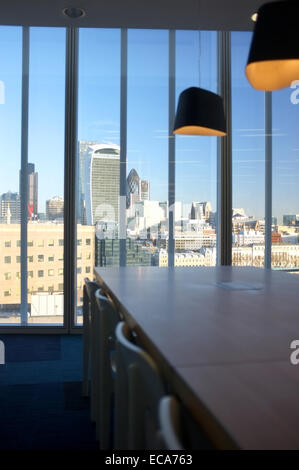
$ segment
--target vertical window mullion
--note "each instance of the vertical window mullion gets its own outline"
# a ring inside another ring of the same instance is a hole
[[[77,236],[76,229],[76,171],[77,149],[77,134],[78,78],[78,28],[69,27],[66,31],[66,80],[65,107],[65,171],[64,180],[65,184],[64,193],[64,322],[68,332],[74,324],[75,299],[77,279],[76,276],[76,240]]]
[[[126,266],[126,190],[127,156],[127,86],[128,38],[128,30],[123,28],[121,31],[121,79],[120,88],[121,86],[120,95],[120,176],[119,221],[119,228],[118,233],[120,250],[119,255],[119,266]]]
[[[265,258],[264,267],[267,269],[271,269],[271,258],[272,236],[272,92],[265,92]]]
[[[169,30],[169,118],[168,141],[168,220],[169,224],[168,243],[168,266],[175,266],[175,240],[174,227],[175,213],[174,215],[175,207],[175,138],[173,134],[173,127],[175,115],[175,43],[176,39],[175,30]]]
[[[21,202],[21,325],[27,325],[28,300],[27,293],[27,222],[28,180],[27,174],[28,162],[28,123],[29,101],[29,48],[30,34],[28,26],[24,26],[22,30],[22,106],[21,129],[21,180],[20,184]]]
[[[218,32],[218,43],[219,65],[218,71],[219,77],[219,92],[223,99],[225,115],[226,115],[227,135],[218,139],[218,157],[219,161],[218,168],[218,177],[221,180],[217,182],[218,186],[217,204],[218,206],[218,232],[217,237],[218,241],[218,264],[223,265],[232,265],[232,147],[231,124],[231,44],[229,32]]]

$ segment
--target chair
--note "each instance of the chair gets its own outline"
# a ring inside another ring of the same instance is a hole
[[[157,449],[161,448],[159,437],[159,427],[158,408],[160,400],[164,394],[164,386],[155,363],[145,351],[133,343],[133,337],[129,327],[126,323],[120,322],[116,329],[116,372],[115,395],[115,435],[114,448],[124,450]]]
[[[96,357],[96,362],[97,372],[96,376],[97,380],[96,386],[97,400],[97,415],[96,419],[97,427],[97,432],[102,450],[112,448],[112,416],[115,372],[114,360],[115,346],[115,332],[117,324],[120,322],[121,318],[119,313],[110,299],[99,289],[95,293],[95,297],[98,309],[98,313],[95,318],[95,324],[94,326],[96,338],[94,353]]]
[[[89,379],[91,375],[91,381],[93,376],[91,369],[91,357],[92,331],[91,326],[94,313],[96,307],[94,295],[99,288],[99,284],[95,282],[91,281],[87,278],[84,279],[83,296],[83,370],[82,391],[82,395],[86,397],[89,396],[90,391],[89,388]],[[94,414],[94,410],[92,410],[92,421],[95,417]],[[93,388],[91,385],[91,389]]]
[[[160,400],[159,409],[159,418],[161,439],[165,450],[214,450],[213,444],[186,408],[172,395],[166,395]]]
[[[166,450],[183,450],[183,446],[180,437],[180,408],[178,402],[174,396],[165,396],[160,400],[159,409],[159,414],[160,430],[162,439]]]

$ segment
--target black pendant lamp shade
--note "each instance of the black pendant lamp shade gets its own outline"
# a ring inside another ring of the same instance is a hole
[[[289,87],[294,80],[299,79],[299,2],[292,0],[281,1],[266,3],[259,9],[246,68],[246,75],[248,80],[253,87],[260,90],[269,91]]]
[[[221,136],[226,135],[226,126],[222,99],[219,95],[203,89],[195,87],[192,87],[184,90],[180,95],[175,120],[173,134],[198,135]]]

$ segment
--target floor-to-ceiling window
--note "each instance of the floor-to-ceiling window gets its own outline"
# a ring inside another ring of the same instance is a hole
[[[180,92],[191,85],[217,92],[219,78],[217,32],[204,31],[80,28],[78,46],[78,133],[75,144],[77,150],[67,158],[76,162],[76,200],[73,205],[76,224],[76,249],[73,284],[76,288],[74,325],[82,325],[82,289],[85,276],[93,279],[93,266],[214,266],[217,261],[216,245],[218,229],[217,198],[217,137],[172,136],[172,128],[175,110]],[[0,181],[0,325],[64,325],[64,254],[69,241],[65,236],[65,91],[73,82],[66,83],[65,65],[72,49],[67,47],[65,28],[32,27],[28,28],[0,26],[0,119],[1,127],[0,156],[2,167]],[[250,87],[244,72],[252,33],[234,31],[231,35],[231,87],[233,188],[232,227],[232,265],[265,267],[267,250],[273,268],[295,269],[299,264],[298,152],[297,125],[299,121],[299,97],[297,82],[291,88],[267,95]],[[271,236],[265,244],[265,233]],[[266,183],[272,179],[272,189]]]
[[[28,158],[27,169],[28,173],[27,232],[27,244],[28,294],[27,298],[28,306],[28,324],[63,324],[64,266],[64,119],[65,93],[65,28],[45,28],[39,27],[29,29],[29,88],[28,125]]]
[[[1,163],[0,182],[0,324],[20,324],[20,282],[21,277],[20,260],[20,209],[19,178],[21,147],[21,99],[22,77],[22,27],[7,27],[1,26],[0,31],[0,127],[1,131],[0,146],[0,159]]]
[[[129,29],[128,37],[127,130],[127,187],[126,202],[127,224],[126,249],[126,265],[159,266],[159,258],[161,253],[167,253],[168,226],[168,112],[169,34],[167,30],[135,30]]]
[[[265,92],[253,90],[245,76],[245,70],[252,33],[234,32],[231,35],[231,59],[232,119],[232,166],[233,170],[232,179],[232,265],[245,266],[264,267],[265,240],[265,133]]]
[[[175,266],[216,266],[217,201],[217,138],[204,136],[182,136],[176,135],[175,169],[176,173],[175,182],[175,228],[174,232],[175,244]],[[218,82],[217,59],[217,32],[203,31],[176,31],[176,103],[182,90],[191,87],[200,87],[217,93]]]
[[[76,324],[82,323],[82,299],[84,278],[93,279],[93,272],[94,266],[119,265],[119,248],[118,231],[120,176],[120,38],[120,29],[80,29],[79,36],[79,57],[78,124],[77,183],[77,279],[77,298],[76,302],[77,310]]]
[[[272,124],[273,128],[272,161],[272,212],[273,216],[272,227],[272,243],[271,254],[272,268],[277,269],[286,269],[299,270],[299,183],[299,136],[298,132],[299,120],[299,81],[294,81],[291,87],[278,91],[272,93]]]
[[[1,254],[0,267],[1,285],[0,300],[2,317],[1,323],[15,323],[24,325],[63,324],[63,231],[64,151],[64,102],[65,80],[65,28],[40,28],[0,27],[1,55],[0,77],[1,81],[0,102],[1,136],[1,173],[0,188]]]

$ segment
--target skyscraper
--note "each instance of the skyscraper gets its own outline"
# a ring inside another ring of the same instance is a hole
[[[86,211],[86,221],[88,225],[94,225],[100,221],[108,221],[118,224],[119,214],[120,169],[120,147],[115,144],[96,144],[88,147],[85,159],[85,167],[84,172],[85,176],[84,195]]]
[[[211,206],[210,202],[194,202],[193,200],[191,208],[191,219],[194,219],[203,220],[207,222],[209,221],[211,210]]]
[[[48,220],[55,220],[63,218],[64,214],[64,200],[61,196],[56,196],[46,201],[46,216]]]
[[[149,200],[150,198],[150,184],[148,180],[141,180],[140,187],[141,200]]]
[[[141,180],[136,170],[132,168],[127,178],[127,189],[126,202],[126,206],[128,210],[127,213],[128,217],[135,217],[135,203],[142,201],[149,201],[149,181],[145,180]]]
[[[283,215],[283,225],[289,226],[294,225],[299,225],[299,215],[297,214],[291,214],[293,215],[287,214],[289,215]]]
[[[9,217],[10,223],[15,224],[20,223],[20,198],[18,193],[13,193],[9,191],[0,196],[0,223],[7,223]]]
[[[77,171],[78,176],[77,207],[77,212],[78,220],[80,220],[82,224],[86,225],[86,219],[85,196],[85,161],[87,154],[88,147],[99,143],[96,141],[92,141],[82,140],[78,142],[78,148]]]
[[[126,205],[127,209],[131,207],[136,202],[141,200],[141,193],[140,178],[136,170],[135,169],[131,169],[127,178],[127,186]]]
[[[35,170],[35,165],[32,163],[27,163],[28,190],[27,208],[28,214],[28,220],[31,220],[37,217],[38,211],[38,174]],[[20,195],[21,193],[21,170],[20,172]]]

